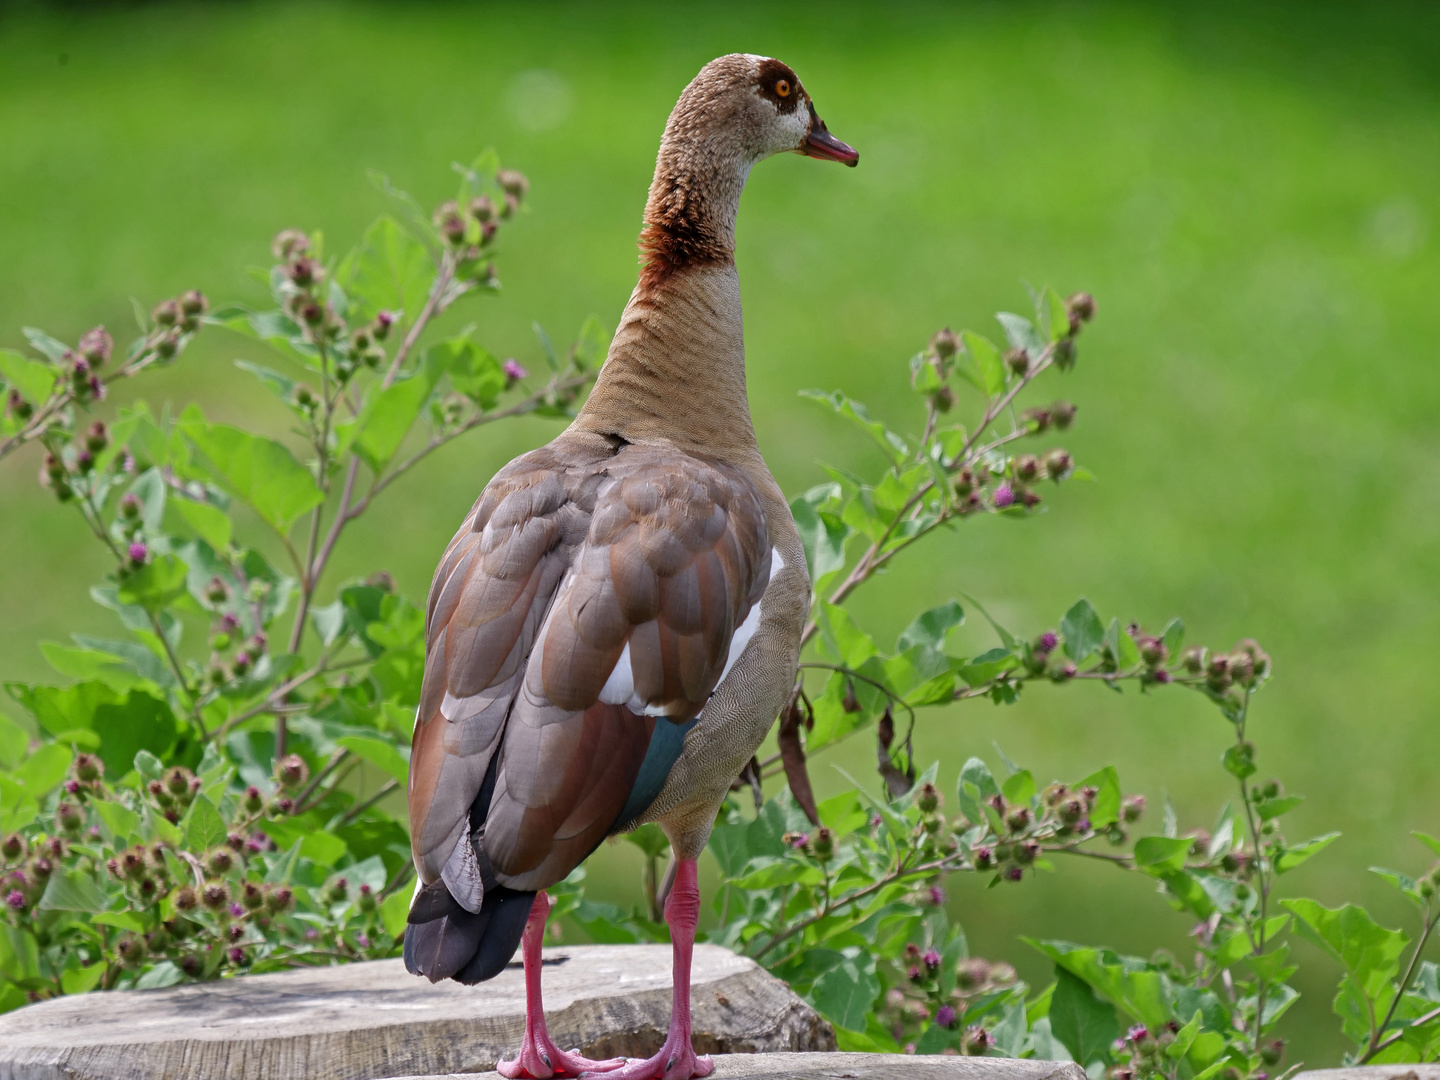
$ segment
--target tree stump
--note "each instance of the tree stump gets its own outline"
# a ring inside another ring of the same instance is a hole
[[[411,1075],[482,1072],[518,1049],[524,1025],[524,976],[518,961],[493,981],[470,987],[448,981],[433,985],[407,973],[397,959],[240,977],[163,989],[95,993],[52,999],[0,1016],[0,1080],[221,1080],[365,1080]],[[544,951],[544,991],[550,1030],[557,1044],[596,1057],[652,1055],[664,1042],[671,1007],[671,950],[668,944],[554,947]],[[695,947],[692,975],[695,1044],[702,1053],[834,1050],[834,1031],[808,1004],[753,962],[712,944]]]

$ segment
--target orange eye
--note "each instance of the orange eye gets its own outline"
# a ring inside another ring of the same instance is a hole
[[[781,79],[775,85],[775,92],[781,97],[786,97],[790,94],[791,88],[790,83],[786,79]]]

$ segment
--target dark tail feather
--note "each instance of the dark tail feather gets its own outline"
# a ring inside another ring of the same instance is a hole
[[[451,895],[439,878],[421,890],[413,902],[405,934],[403,955],[408,972],[426,977],[433,983],[449,977],[468,985],[487,980],[503,971],[518,949],[535,894],[499,887],[486,892],[480,913],[469,913]]]

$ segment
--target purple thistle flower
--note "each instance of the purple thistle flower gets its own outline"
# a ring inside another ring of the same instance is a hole
[[[106,398],[107,389],[106,385],[96,376],[91,376],[88,382],[89,388],[96,401],[102,401]]]
[[[918,982],[922,980],[924,976],[922,970],[917,964],[908,968],[907,976],[911,982]]]
[[[929,969],[934,970],[938,968],[941,962],[941,956],[939,952],[933,949],[925,951],[922,957],[925,964]]]
[[[502,366],[503,373],[510,384],[528,377],[528,371],[519,362],[512,358],[505,360]]]
[[[877,812],[870,817],[869,825],[871,829],[879,828],[882,823],[882,819],[879,813]]]
[[[1076,825],[1076,829],[1080,834],[1090,833],[1092,826],[1089,817],[1080,820]]]
[[[791,842],[792,848],[797,850],[802,849],[808,845],[810,839],[808,833],[798,833],[793,835]]]
[[[1039,643],[1040,649],[1048,653],[1056,648],[1058,641],[1057,635],[1052,631],[1046,631],[1041,635]]]
[[[946,898],[945,890],[940,886],[936,885],[929,888],[929,896],[932,903],[937,906],[944,905]]]
[[[1126,1038],[1133,1042],[1138,1042],[1147,1037],[1148,1031],[1144,1024],[1136,1024],[1129,1028],[1126,1034]]]
[[[319,936],[319,931],[313,927],[310,927],[305,930],[304,934],[306,941],[311,941],[316,940]]]
[[[1006,880],[1013,882],[1017,882],[1023,879],[1023,872],[1020,866],[1011,866],[1006,870],[1005,875]]]
[[[234,917],[241,917],[244,913],[243,907],[238,902],[234,902],[230,905],[229,910],[230,914]]]
[[[936,1013],[935,1020],[937,1025],[948,1029],[953,1027],[957,1016],[955,1009],[951,1006],[947,1004],[940,1006]]]
[[[6,897],[7,904],[13,909],[19,911],[24,909],[26,905],[24,894],[18,890],[12,890]]]
[[[238,965],[244,962],[245,955],[243,949],[237,946],[230,949],[227,954],[229,959],[232,964]]]
[[[90,374],[90,365],[86,359],[82,357],[73,357],[73,374],[78,379],[86,379]]]
[[[996,508],[1004,508],[1013,504],[1015,500],[1015,496],[1013,490],[1007,482],[1002,482],[995,490],[993,498],[994,504]]]
[[[1160,669],[1155,672],[1153,677],[1155,682],[1161,684],[1168,684],[1172,682],[1172,675],[1168,670]]]
[[[366,934],[362,933],[357,936],[357,942],[362,949],[368,949],[372,943]]]
[[[146,544],[137,540],[129,546],[127,554],[131,562],[136,566],[143,565],[147,559],[149,553]]]
[[[231,613],[226,613],[222,618],[222,624],[227,632],[232,632],[239,627],[238,617]]]
[[[66,792],[73,795],[80,791],[80,785],[78,781],[74,779],[70,779],[64,784]]]

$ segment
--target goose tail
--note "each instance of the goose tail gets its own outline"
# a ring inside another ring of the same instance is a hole
[[[433,983],[448,978],[470,985],[491,979],[505,969],[517,951],[536,893],[501,887],[486,890],[480,912],[470,913],[452,895],[441,878],[418,890],[412,904],[404,937],[403,957],[408,972],[428,978]]]

